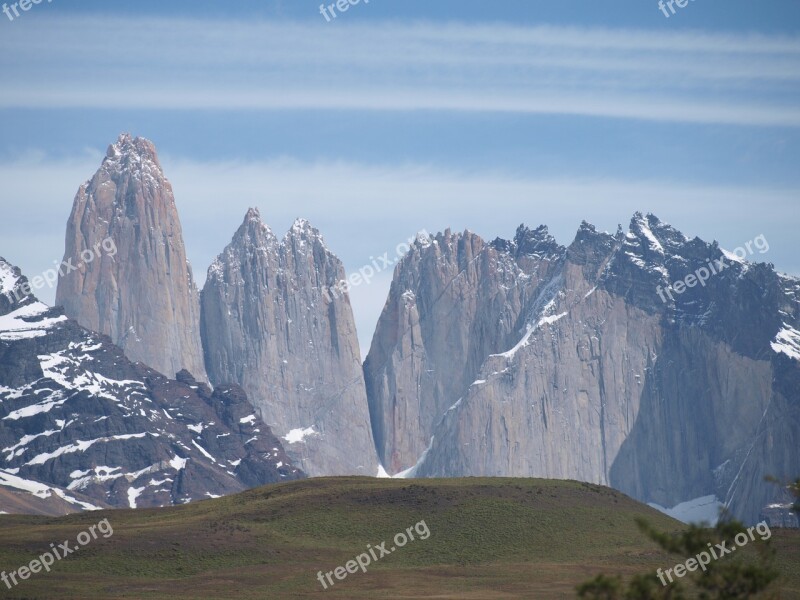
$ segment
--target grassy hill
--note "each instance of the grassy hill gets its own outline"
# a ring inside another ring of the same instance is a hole
[[[635,526],[634,517],[643,516],[662,530],[680,529],[677,522],[609,488],[574,482],[528,479],[383,480],[363,478],[330,478],[299,481],[252,490],[238,495],[169,509],[99,512],[59,517],[0,516],[0,569],[13,572],[50,548],[51,542],[75,541],[78,534],[107,517],[115,533],[107,539],[101,536],[54,566],[51,573],[38,573],[10,591],[0,582],[0,598],[96,599],[105,598],[168,599],[290,599],[294,598],[399,599],[437,598],[458,600],[574,597],[574,585],[601,571],[626,575],[672,566],[678,561],[645,539]],[[431,536],[411,542],[370,565],[366,573],[359,571],[325,590],[317,578],[318,571],[328,572],[385,541],[387,550],[395,545],[394,536],[413,527],[423,520]],[[800,598],[800,533],[775,530],[773,537],[784,573],[784,598]]]

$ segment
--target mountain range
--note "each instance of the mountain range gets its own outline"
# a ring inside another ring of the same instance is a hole
[[[114,250],[59,278],[56,309],[21,291],[25,278],[10,263],[0,262],[0,439],[3,449],[0,488],[51,487],[47,497],[78,510],[93,506],[158,506],[222,495],[260,484],[308,476],[357,475],[407,477],[541,477],[576,480],[611,486],[641,501],[668,508],[688,502],[726,507],[738,519],[796,525],[783,489],[763,481],[767,475],[788,480],[800,471],[800,280],[777,273],[771,264],[755,263],[698,238],[690,239],[653,215],[634,214],[627,229],[604,233],[584,221],[569,246],[559,245],[545,227],[519,227],[512,238],[488,241],[469,231],[418,238],[395,269],[389,294],[363,366],[349,296],[323,293],[346,278],[344,267],[311,224],[300,218],[280,240],[253,208],[208,270],[204,288],[198,293],[186,254],[172,190],[151,142],[124,134],[110,147],[98,172],[79,189],[67,227],[64,261],[74,260],[110,240]]]

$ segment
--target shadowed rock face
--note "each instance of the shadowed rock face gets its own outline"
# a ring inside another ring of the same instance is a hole
[[[387,470],[394,473],[413,466],[428,444],[436,422],[470,384],[487,355],[507,349],[524,321],[526,307],[543,284],[549,281],[563,257],[564,249],[558,246],[544,228],[533,231],[520,227],[514,241],[497,240],[489,245],[474,233],[452,234],[449,230],[430,240],[417,240],[396,270],[389,297],[380,319],[364,367],[374,434],[380,458]]]
[[[342,264],[326,247],[318,231],[307,222],[299,219],[280,241],[262,221],[257,210],[251,208],[232,241],[210,266],[202,295],[202,332],[209,376],[213,384],[235,382],[242,386],[263,418],[284,442],[288,453],[309,475],[378,474],[378,464],[372,437],[356,330],[348,296],[322,293],[346,277]]]
[[[601,233],[585,223],[567,250],[531,240],[530,229],[512,241],[483,242],[471,234],[438,236],[435,244],[416,247],[399,267],[365,367],[376,441],[391,472],[414,466],[411,476],[528,476],[567,478],[611,485],[643,501],[666,506],[713,494],[738,517],[753,522],[783,501],[779,489],[763,481],[766,474],[788,479],[800,471],[800,317],[800,281],[776,274],[771,265],[737,262],[713,244],[689,239],[654,217],[636,213],[627,232]],[[707,281],[663,301],[657,291],[722,258],[727,267]]]
[[[164,176],[153,143],[124,134],[109,149],[98,172],[78,190],[67,226],[64,260],[79,268],[64,274],[59,280],[56,302],[64,308],[66,314],[88,329],[108,335],[134,361],[140,361],[169,376],[185,368],[202,380],[206,380],[199,330],[199,305],[197,291],[186,256],[180,223],[171,186]]]
[[[19,271],[0,258],[0,470],[0,502],[3,510],[45,512],[49,510],[84,509],[93,505],[103,507],[149,507],[183,503],[232,493],[259,485],[304,477],[292,464],[279,441],[254,411],[242,389],[234,385],[218,387],[213,391],[183,370],[172,380],[140,363],[133,364],[107,336],[88,331],[66,317],[60,308],[50,308],[23,291],[26,280]],[[6,491],[38,490],[38,499],[64,500],[64,505],[7,504]]]

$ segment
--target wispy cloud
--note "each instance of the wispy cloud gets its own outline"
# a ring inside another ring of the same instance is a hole
[[[417,23],[337,23],[337,27],[291,22],[257,22],[97,17],[77,19],[36,19],[9,29],[0,44],[3,55],[26,57],[5,67],[0,107],[284,110],[288,109],[401,111],[434,110],[562,114],[664,121],[800,127],[800,37],[737,36],[699,32],[679,33],[561,27],[528,27]],[[47,47],[29,44],[31,39],[48,39]]]

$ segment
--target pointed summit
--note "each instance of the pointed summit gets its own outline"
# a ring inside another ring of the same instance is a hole
[[[107,158],[111,158],[123,156],[136,156],[140,157],[145,156],[149,158],[157,159],[157,152],[154,144],[148,139],[141,137],[135,137],[128,133],[122,133],[115,142],[108,147],[107,154]]]
[[[296,218],[290,230],[291,232],[296,233],[305,233],[313,231],[316,231],[308,220],[303,218]]]
[[[140,173],[136,177],[148,176],[160,184],[164,177],[155,146],[151,141],[141,137],[134,137],[127,133],[122,133],[116,142],[109,146],[102,164],[101,169],[113,175],[120,176],[124,171],[133,174]]]
[[[630,234],[644,242],[644,247],[659,254],[665,253],[665,249],[674,252],[685,244],[688,240],[685,235],[667,223],[662,221],[655,215],[651,213],[643,214],[638,211],[632,217],[629,228]]]
[[[524,256],[537,257],[554,257],[563,253],[564,249],[550,234],[546,225],[541,225],[535,229],[530,229],[524,224],[519,224],[512,241],[497,237],[491,244],[494,248],[511,254],[519,258]]]
[[[661,224],[658,218],[651,214],[649,214],[645,217],[642,213],[637,211],[633,216],[630,223],[629,230],[633,236],[642,240],[644,248],[652,252],[663,254],[664,250],[661,242],[654,232],[654,228]]]
[[[252,208],[231,242],[215,260],[209,271],[202,293],[202,334],[209,377],[213,383],[234,382],[241,385],[277,435],[288,442],[287,453],[311,475],[375,475],[379,470],[373,442],[358,342],[352,310],[347,297],[331,293],[332,286],[347,278],[341,261],[323,245],[321,234],[305,219],[297,219],[279,244]]]
[[[296,218],[284,239],[295,238],[300,239],[305,241],[318,240],[324,244],[322,236],[319,230],[315,227],[305,218]]]
[[[64,261],[77,267],[59,279],[55,303],[64,306],[66,314],[87,328],[110,336],[132,360],[142,362],[171,377],[185,367],[198,379],[205,379],[199,331],[199,301],[190,266],[187,262],[180,223],[171,186],[162,172],[154,145],[146,139],[123,134],[109,148],[105,159],[95,175],[78,190],[67,226]]]
[[[252,206],[247,212],[241,225],[234,235],[232,241],[232,245],[251,244],[260,247],[272,247],[277,241],[276,237],[268,226],[262,221],[259,209]]]

